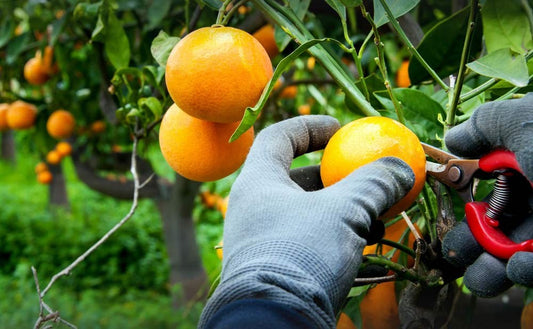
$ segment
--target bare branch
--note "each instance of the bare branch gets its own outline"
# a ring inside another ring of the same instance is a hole
[[[133,176],[134,189],[133,190],[133,201],[129,211],[125,217],[124,217],[100,239],[68,266],[61,271],[54,275],[44,290],[41,293],[36,270],[32,266],[32,269],[39,297],[40,310],[39,317],[34,326],[35,329],[41,328],[42,325],[49,321],[59,321],[73,328],[77,328],[75,326],[60,318],[59,316],[59,312],[54,312],[49,306],[45,304],[43,300],[46,294],[58,279],[66,275],[70,275],[74,268],[86,259],[89,255],[103,244],[107,239],[127,222],[133,215],[138,205],[139,190],[141,187],[139,183],[139,177],[136,168],[136,157],[138,140],[135,136],[133,139],[133,146],[130,170]],[[43,308],[50,314],[43,316]],[[143,185],[147,183],[146,181]]]

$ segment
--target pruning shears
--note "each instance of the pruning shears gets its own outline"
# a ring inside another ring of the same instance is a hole
[[[522,175],[526,179],[518,164],[514,153],[507,150],[496,150],[478,159],[464,159],[430,145],[422,143],[426,155],[437,162],[426,161],[427,174],[435,178],[440,182],[456,190],[465,203],[465,212],[467,224],[476,240],[489,254],[501,259],[508,259],[515,253],[521,251],[533,252],[533,239],[517,243],[511,240],[499,227],[499,218],[508,205],[510,198],[510,188],[507,182],[511,175]],[[493,194],[488,202],[474,201],[473,189],[475,179],[488,179],[496,177]],[[533,183],[529,182],[532,187]]]

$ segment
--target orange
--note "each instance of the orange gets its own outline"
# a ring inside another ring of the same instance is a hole
[[[35,121],[37,112],[37,108],[33,105],[20,100],[12,103],[7,112],[6,117],[8,126],[12,129],[21,130],[29,128],[33,126]]]
[[[5,103],[1,103],[0,106],[0,131],[4,131],[9,129],[9,128],[7,121],[7,112],[10,106],[9,104]]]
[[[170,95],[179,108],[194,117],[204,120],[223,123],[235,122],[242,119],[245,109],[256,104],[264,88],[272,76],[273,72],[270,58],[261,44],[252,36],[244,31],[230,27],[215,26],[202,28],[192,32],[179,41],[170,53],[166,66],[166,84]]]
[[[408,228],[407,224],[403,219],[387,227],[383,238],[389,240],[396,242],[403,243],[400,240],[403,234]],[[378,244],[366,246],[363,251],[363,255],[372,254],[376,254],[378,250]],[[415,241],[415,236],[409,231],[407,246],[412,248]],[[385,255],[394,248],[393,247],[383,244],[381,248],[381,253]],[[397,262],[400,255],[400,251],[396,250],[393,254],[391,258],[392,262]],[[414,258],[410,257],[408,259],[408,265],[412,266],[414,262]],[[415,227],[418,229],[415,223]]]
[[[57,139],[68,138],[73,134],[76,122],[74,116],[69,112],[65,110],[61,109],[53,112],[48,119],[46,126],[49,135]]]
[[[341,313],[337,322],[336,329],[357,329],[357,328],[351,319],[346,313],[342,312]]]
[[[523,308],[521,316],[521,329],[533,329],[533,302],[530,302]]]
[[[396,74],[396,83],[397,87],[406,88],[410,86],[411,84],[409,75],[408,70],[409,65],[409,61],[405,60],[401,63],[401,64]]]
[[[298,107],[298,113],[301,115],[309,115],[311,112],[311,106],[308,104],[303,104]]]
[[[396,299],[395,282],[385,282],[377,284],[375,287],[369,289],[360,304],[360,311],[362,319],[362,327],[365,329],[396,329],[400,327],[400,323],[398,311],[398,305]]]
[[[49,164],[56,165],[60,163],[61,159],[61,154],[55,150],[50,150],[46,156],[46,160]]]
[[[298,91],[298,87],[295,85],[289,85],[285,87],[284,87],[280,93],[279,97],[285,99],[294,99],[296,96]]]
[[[30,84],[35,85],[41,85],[48,81],[50,77],[46,69],[45,68],[42,60],[38,58],[31,58],[25,63],[23,73],[25,78]]]
[[[320,172],[324,186],[332,185],[346,176],[356,169],[380,158],[391,156],[400,158],[410,166],[415,176],[415,182],[413,187],[404,198],[394,205],[379,218],[383,219],[393,217],[412,205],[424,186],[426,173],[425,168],[426,159],[424,151],[417,136],[405,126],[395,120],[384,117],[365,117],[351,122],[339,129],[331,138],[325,148],[322,159]]]
[[[93,122],[90,127],[91,132],[95,134],[98,134],[104,132],[106,127],[106,123],[104,121],[100,120]]]
[[[270,58],[276,57],[279,53],[279,49],[276,43],[275,36],[275,31],[273,26],[269,24],[263,26],[253,33],[253,35],[261,44],[264,47]]]
[[[35,167],[35,173],[38,174],[45,171],[48,171],[48,166],[43,162],[39,162]]]
[[[53,177],[52,173],[50,171],[46,170],[37,174],[37,181],[42,184],[48,184],[52,181]]]
[[[308,70],[313,70],[315,66],[316,62],[316,58],[314,57],[309,57],[307,60],[307,66]]]
[[[179,109],[174,103],[166,112],[161,123],[159,135],[160,149],[167,163],[179,174],[188,179],[203,182],[217,180],[226,176],[237,170],[245,160],[254,138],[253,128],[251,128],[232,143],[227,142],[240,123],[221,124],[198,119],[191,116]]]
[[[215,208],[216,203],[217,203],[220,196],[214,193],[212,193],[209,191],[204,191],[200,193],[200,197],[202,202],[206,208]]]
[[[72,146],[67,142],[66,142],[62,141],[64,142],[59,142],[56,146],[55,150],[59,153],[61,157],[64,157],[70,155],[72,151]]]

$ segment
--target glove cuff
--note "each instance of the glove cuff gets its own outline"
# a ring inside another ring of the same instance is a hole
[[[338,285],[339,280],[315,252],[301,244],[290,241],[272,241],[257,244],[231,256],[224,265],[222,273],[221,282],[209,300],[203,312],[198,328],[203,328],[210,318],[223,306],[233,301],[251,298],[258,298],[273,301],[291,308],[304,315],[314,323],[316,328],[335,328],[335,310],[349,287],[342,287]]]

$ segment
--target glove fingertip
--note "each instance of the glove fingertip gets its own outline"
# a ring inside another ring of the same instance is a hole
[[[443,240],[442,247],[443,256],[448,262],[457,267],[465,267],[471,264],[483,253],[483,249],[477,242],[473,236],[466,222],[461,222],[447,233]]]
[[[507,267],[507,277],[515,283],[529,287],[533,286],[533,252],[517,252],[510,258]]]
[[[506,275],[505,263],[486,253],[483,253],[472,265],[467,268],[464,277],[464,284],[471,292],[477,296],[486,298],[495,297],[511,287],[513,283]]]

